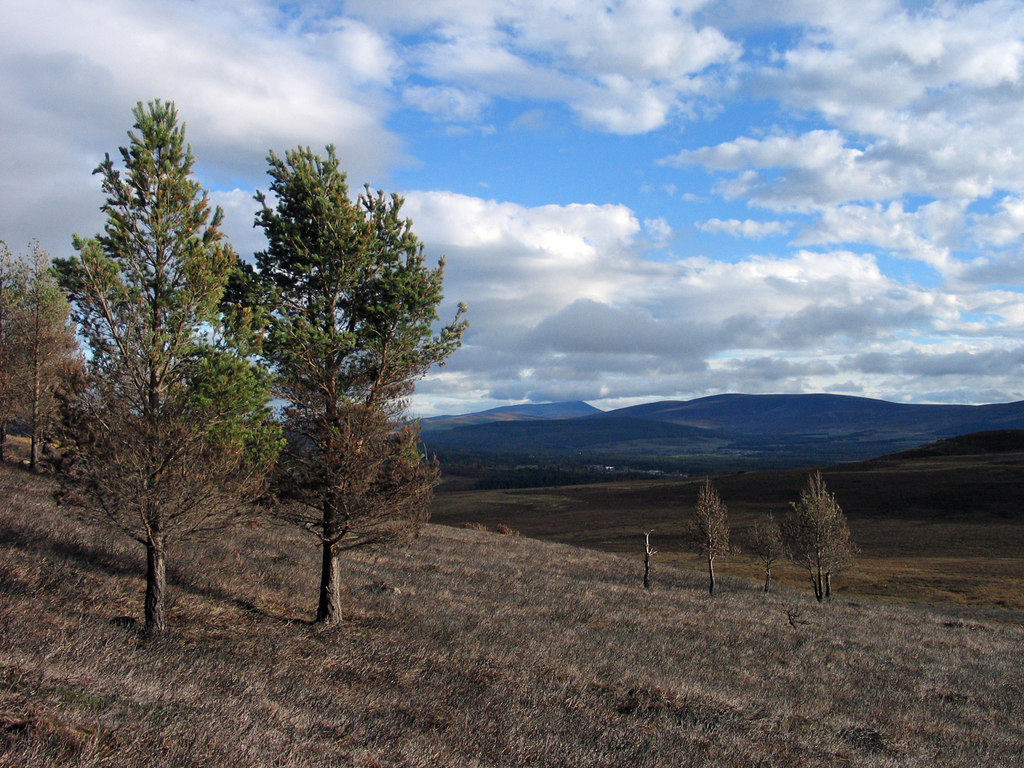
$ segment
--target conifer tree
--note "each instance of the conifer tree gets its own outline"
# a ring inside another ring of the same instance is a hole
[[[461,307],[452,322],[435,331],[442,294],[443,261],[433,268],[426,264],[423,246],[400,213],[402,199],[366,188],[356,201],[350,198],[346,177],[331,146],[325,159],[302,147],[268,159],[274,208],[260,192],[257,222],[269,239],[266,251],[257,255],[256,278],[270,316],[264,353],[275,375],[279,396],[287,402],[283,424],[290,441],[282,457],[276,486],[283,516],[318,538],[322,553],[317,622],[341,621],[339,553],[356,547],[381,546],[413,534],[427,518],[426,503],[438,475],[437,464],[425,460],[418,451],[418,429],[404,421],[405,404],[416,382],[432,365],[441,364],[460,344],[464,326]]]
[[[64,499],[80,508],[85,516],[107,523],[140,542],[147,551],[146,628],[153,631],[165,629],[166,544],[172,538],[217,533],[251,508],[245,502],[263,493],[265,469],[278,447],[278,427],[269,421],[267,380],[218,328],[220,302],[237,260],[221,232],[222,211],[211,208],[207,194],[192,176],[194,158],[173,103],[156,101],[134,107],[135,122],[127,147],[120,148],[121,171],[108,154],[97,169],[107,201],[102,208],[107,218],[103,233],[92,239],[74,239],[78,255],[58,263],[60,279],[72,303],[72,313],[91,352],[88,387],[69,407],[66,422],[75,446],[64,467]]]

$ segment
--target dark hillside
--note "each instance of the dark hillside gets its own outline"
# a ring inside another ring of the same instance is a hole
[[[297,531],[261,525],[218,540],[174,548],[171,553],[169,635],[150,638],[110,620],[140,614],[143,562],[138,545],[82,527],[54,510],[47,481],[0,466],[0,766],[74,766],[81,768],[384,766],[399,768],[638,766],[778,766],[888,768],[895,766],[1009,766],[1024,752],[1024,683],[1018,659],[1024,630],[915,609],[881,606],[843,599],[818,607],[804,590],[763,595],[748,582],[723,577],[719,596],[709,600],[700,575],[657,562],[653,591],[642,590],[635,562],[618,556],[492,533],[430,525],[407,549],[351,556],[344,561],[346,623],[328,630],[311,626],[318,553]]]
[[[431,417],[419,420],[423,433],[449,429],[453,427],[500,422],[570,419],[585,417],[601,413],[600,410],[582,401],[539,404],[527,404],[500,407],[480,412],[459,415]]]
[[[443,453],[452,472],[475,457],[504,457],[507,463],[521,462],[530,456],[547,463],[572,461],[683,473],[783,469],[813,464],[858,461],[977,431],[1024,429],[1024,402],[978,406],[903,404],[865,398],[823,394],[801,395],[744,395],[728,394],[684,402],[669,401],[640,405],[577,418],[505,421],[491,419],[474,425],[426,432],[423,438],[428,450]]]
[[[954,435],[980,430],[979,425],[1024,427],[1024,402],[977,406],[953,405],[904,404],[859,397],[823,394],[793,395],[756,395],[726,394],[685,402],[663,402],[636,406],[609,413],[618,416],[628,416],[750,435],[861,433],[872,431],[899,431],[911,434],[934,434]]]

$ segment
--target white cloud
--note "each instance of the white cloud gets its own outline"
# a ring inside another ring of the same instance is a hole
[[[403,97],[407,103],[422,111],[430,114],[441,121],[461,123],[470,123],[478,121],[488,101],[487,97],[481,94],[446,86],[439,87],[410,86],[403,91]]]
[[[52,251],[65,252],[73,230],[89,234],[99,226],[99,199],[91,172],[107,150],[114,155],[131,123],[130,109],[136,102],[159,98],[175,101],[200,164],[225,179],[237,176],[252,178],[262,171],[267,149],[334,143],[356,179],[367,178],[397,158],[398,140],[384,125],[388,104],[385,89],[399,65],[386,39],[362,23],[343,19],[296,33],[274,7],[260,3],[143,3],[126,0],[98,0],[89,3],[40,0],[31,4],[4,4],[0,10],[0,122],[4,135],[0,156],[2,176],[20,187],[17,195],[6,189],[0,231],[14,241],[41,234]],[[64,233],[49,235],[54,225],[41,222],[55,204],[61,205]],[[31,162],[31,172],[18,171]]]
[[[697,224],[700,230],[714,234],[728,234],[734,237],[740,237],[752,239],[757,239],[769,236],[786,234],[792,228],[792,224],[776,221],[765,221],[729,219],[725,220],[717,218],[712,218]]]
[[[349,2],[348,12],[408,36],[413,30],[423,37],[407,43],[410,57],[418,62],[421,73],[439,82],[493,96],[515,99],[530,97],[567,103],[588,127],[623,134],[643,133],[664,126],[673,114],[687,113],[689,101],[705,92],[712,68],[737,61],[742,49],[712,26],[698,27],[692,19],[703,3],[682,3],[659,0],[627,0],[610,5],[596,5],[585,0],[570,0],[541,4],[530,2],[476,2],[471,9],[447,2],[413,4],[400,0],[392,2]]]
[[[799,234],[794,243],[798,245],[815,245],[853,243],[879,247],[928,264],[942,271],[951,269],[950,254],[954,233],[958,232],[963,222],[964,206],[946,202],[933,202],[914,212],[906,212],[900,202],[892,202],[885,206],[878,204],[869,206],[850,204],[826,209],[814,224]]]
[[[973,237],[978,244],[1002,247],[1020,241],[1024,236],[1024,197],[1016,196],[1004,196],[999,202],[995,213],[988,215],[979,214],[973,217]]]

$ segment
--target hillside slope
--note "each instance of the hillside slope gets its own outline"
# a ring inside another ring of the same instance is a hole
[[[654,468],[685,472],[791,468],[812,463],[858,461],[962,434],[986,430],[1024,429],[1024,402],[976,406],[905,404],[858,397],[823,394],[797,395],[754,395],[726,394],[689,401],[663,401],[570,418],[504,421],[489,417],[448,424],[448,428],[425,431],[424,442],[430,452],[440,452],[452,467],[469,455],[506,457],[509,462],[625,464],[634,468]]]
[[[612,555],[477,531],[430,526],[410,547],[381,556],[359,555],[346,559],[347,623],[330,631],[310,626],[318,561],[315,549],[295,531],[260,526],[214,542],[172,549],[170,635],[152,638],[109,623],[113,617],[140,614],[143,561],[137,546],[67,520],[53,508],[45,481],[0,466],[0,746],[0,766],[367,766],[776,766],[1011,765],[1024,749],[1024,681],[1017,658],[1024,630],[952,619],[936,613],[842,601],[818,607],[804,590],[764,595],[748,582],[724,579],[719,597],[707,598],[701,576],[656,563],[652,592],[640,589],[637,563]]]
[[[850,520],[854,540],[862,550],[854,568],[837,581],[840,589],[890,599],[954,603],[996,611],[1024,611],[1024,430],[972,434],[864,462],[821,466],[827,483]],[[656,545],[665,558],[697,568],[697,559],[686,551],[683,534],[704,475],[689,477],[529,489],[439,493],[432,504],[433,520],[455,526],[468,522],[509,525],[527,535],[635,556],[642,531],[654,529]],[[713,478],[729,510],[734,540],[742,546],[742,536],[756,519],[769,514],[784,515],[798,498],[809,471],[807,467],[783,471],[723,473]],[[723,571],[756,579],[759,571],[754,559],[740,554],[721,563]],[[778,576],[794,584],[805,584],[805,573],[783,569]]]

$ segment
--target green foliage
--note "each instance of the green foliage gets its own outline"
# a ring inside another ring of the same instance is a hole
[[[92,354],[92,365],[143,413],[152,418],[171,403],[192,372],[198,349],[205,343],[199,330],[215,320],[228,277],[235,265],[235,257],[219,228],[223,213],[218,207],[211,212],[207,194],[190,174],[195,161],[173,104],[156,100],[145,107],[140,103],[132,110],[136,121],[129,145],[119,150],[126,172],[118,171],[108,153],[95,172],[101,176],[106,202],[101,208],[108,217],[103,234],[93,239],[74,238],[79,256],[57,262],[61,281],[72,302],[73,315]]]
[[[256,219],[268,237],[268,250],[257,255],[258,277],[272,310],[264,353],[273,365],[284,394],[295,407],[330,413],[341,403],[362,400],[368,403],[393,401],[410,393],[415,380],[434,364],[440,364],[459,346],[465,326],[461,305],[457,317],[435,334],[433,329],[442,295],[443,261],[432,269],[426,266],[422,244],[411,230],[411,222],[400,218],[401,198],[367,190],[353,202],[332,146],[323,159],[306,148],[288,151],[283,159],[271,152],[268,161],[276,207],[270,208],[263,193],[256,195],[263,206]]]
[[[333,148],[328,146],[326,159],[301,148],[268,157],[274,208],[260,192],[257,222],[268,238],[268,250],[256,255],[257,267],[247,282],[245,269],[236,271],[232,299],[262,302],[268,319],[262,353],[274,372],[279,395],[288,402],[283,425],[290,439],[281,459],[275,487],[282,504],[278,514],[319,538],[323,551],[317,621],[332,622],[340,619],[340,594],[337,552],[356,547],[384,545],[407,538],[427,519],[427,502],[438,476],[437,462],[424,462],[418,448],[419,430],[403,423],[404,404],[415,383],[432,365],[441,364],[460,344],[465,325],[461,304],[454,320],[434,333],[442,296],[443,262],[432,269],[425,264],[424,247],[411,230],[411,222],[400,217],[401,198],[367,190],[353,202]]]
[[[66,422],[73,446],[63,471],[66,499],[80,507],[85,515],[115,527],[146,546],[148,563],[146,609],[147,628],[163,629],[164,544],[169,538],[216,532],[250,510],[248,502],[264,493],[266,470],[281,446],[280,430],[268,411],[269,378],[249,361],[259,315],[242,307],[222,313],[225,290],[239,263],[220,230],[222,210],[210,208],[206,191],[190,175],[195,161],[173,104],[156,101],[132,110],[136,120],[128,147],[121,147],[122,173],[108,155],[97,169],[106,196],[104,233],[93,239],[74,238],[79,255],[57,263],[58,273],[91,354],[89,387],[69,406]]]

